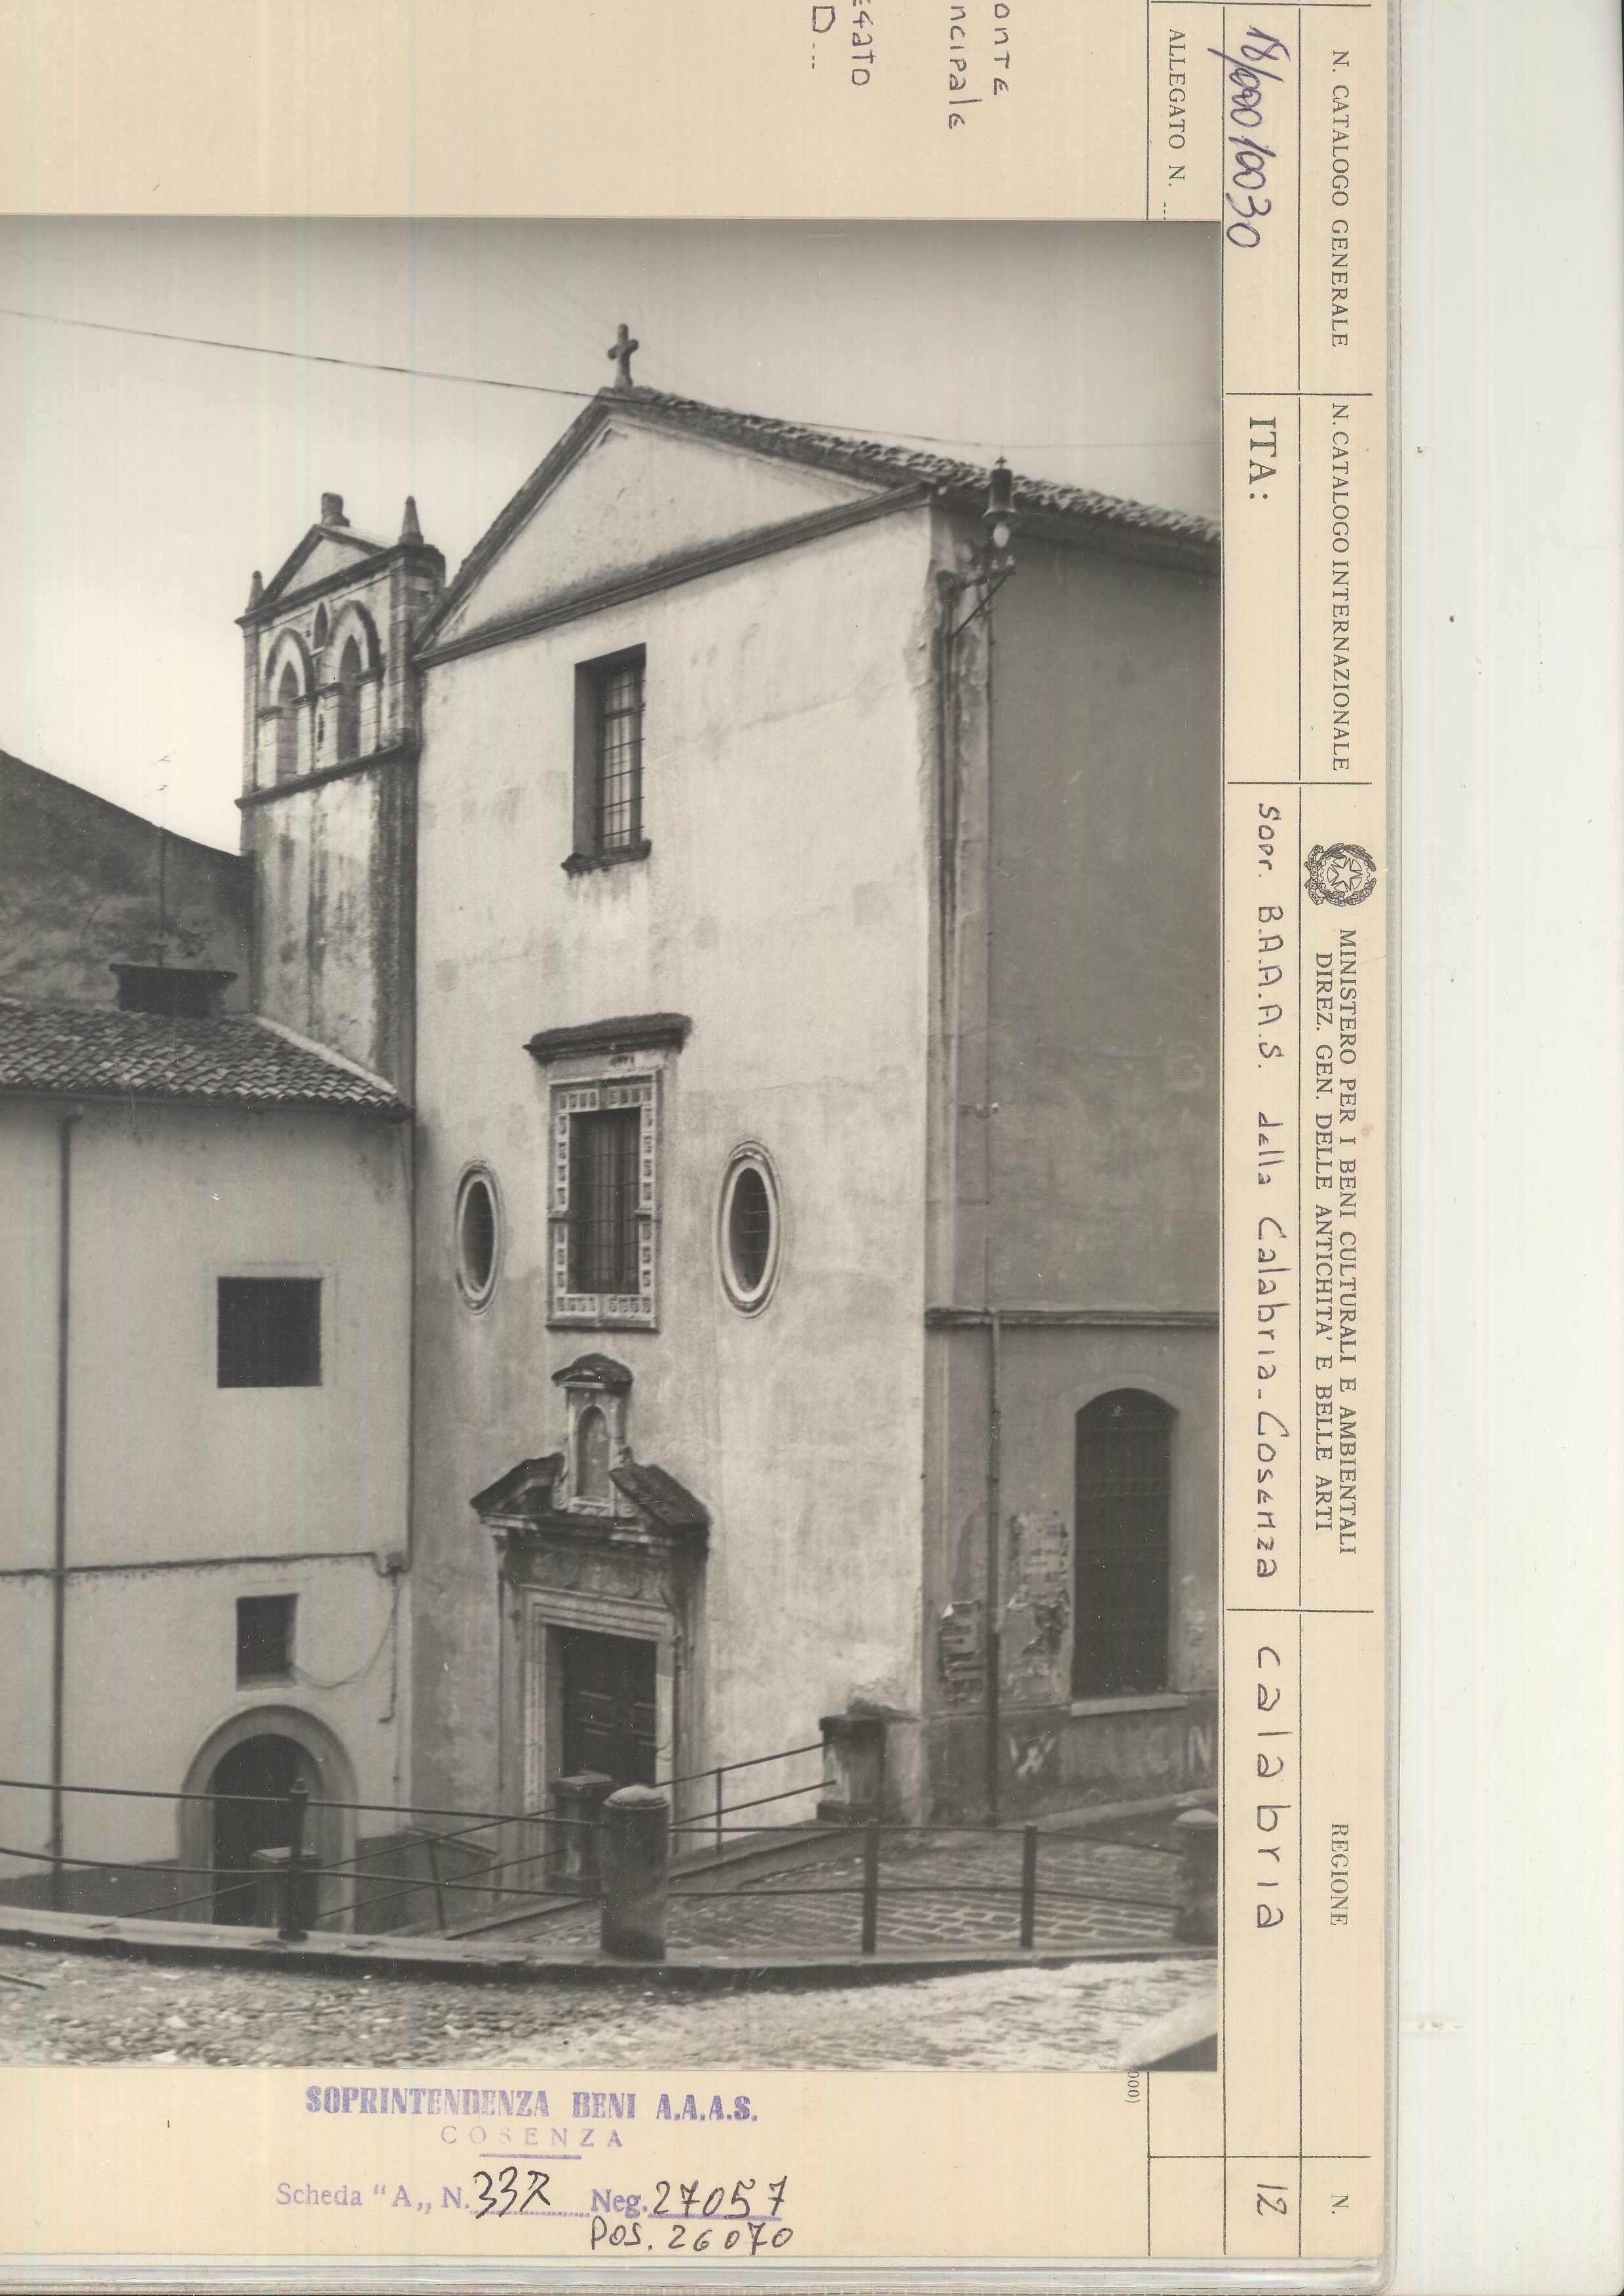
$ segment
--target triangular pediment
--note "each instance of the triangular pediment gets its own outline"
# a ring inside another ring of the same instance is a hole
[[[523,1460],[472,1498],[470,1505],[483,1521],[496,1516],[540,1516],[551,1507],[554,1488],[562,1475],[564,1463],[562,1453]]]
[[[263,594],[265,601],[282,597],[336,574],[353,572],[365,561],[378,555],[384,545],[364,537],[318,524],[311,528],[267,585]]]
[[[488,626],[607,586],[696,553],[830,510],[867,500],[885,489],[871,482],[812,468],[709,438],[687,434],[631,404],[621,409],[599,400],[569,432],[472,554],[424,636],[430,645],[452,643]]]

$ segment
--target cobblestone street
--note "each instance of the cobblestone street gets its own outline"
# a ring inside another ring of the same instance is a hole
[[[368,1976],[340,1980],[311,1972],[180,1967],[6,1945],[0,1948],[0,2062],[19,2063],[436,2065],[537,2070],[579,2066],[754,2065],[849,2068],[1104,2069],[1130,2062],[1133,2037],[1151,2021],[1211,2001],[1217,1977],[1211,1958],[1019,1969],[852,1986],[782,1988],[754,1984],[726,1992],[674,1990],[636,1977],[586,1988],[550,1980],[515,1986]]]
[[[668,1939],[672,1951],[855,1953],[859,1946],[863,1852],[859,1833],[842,1831],[808,1840],[799,1835],[783,1849],[673,1878]],[[1018,1944],[1022,1845],[1020,1832],[941,1829],[884,1833],[881,1864],[877,1947],[882,1956],[943,1948],[995,1952]],[[1171,1944],[1181,1870],[1170,1817],[1157,1817],[1122,1826],[1111,1838],[1047,1832],[1039,1837],[1035,1946],[1050,1951],[1139,1951]],[[566,1906],[502,1929],[503,1938],[526,1937],[563,1951],[587,1951],[597,1938],[599,1911],[595,1899]]]

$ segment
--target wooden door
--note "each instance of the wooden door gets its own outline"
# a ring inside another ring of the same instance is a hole
[[[571,1629],[562,1631],[563,1775],[592,1770],[614,1778],[616,1785],[654,1784],[656,1738],[656,1645],[652,1643]]]

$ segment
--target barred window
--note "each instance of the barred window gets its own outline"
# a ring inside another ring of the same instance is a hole
[[[643,778],[645,652],[640,649],[576,667],[574,849],[564,865],[571,873],[615,862],[644,857],[650,849],[644,831]]]
[[[603,857],[638,845],[642,837],[642,764],[643,662],[636,659],[603,671],[599,689],[596,794],[595,850]]]
[[[766,1306],[776,1281],[781,1253],[781,1223],[777,1177],[766,1149],[749,1142],[735,1150],[725,1174],[718,1213],[718,1247],[723,1285],[734,1306],[748,1315]]]
[[[570,1290],[586,1295],[631,1295],[638,1291],[638,1163],[641,1126],[640,1110],[635,1107],[577,1113],[571,1119],[570,1144]]]
[[[496,1280],[500,1245],[500,1227],[495,1185],[490,1174],[480,1167],[465,1172],[457,1193],[455,1221],[457,1280],[463,1295],[472,1308],[481,1308],[491,1297]]]

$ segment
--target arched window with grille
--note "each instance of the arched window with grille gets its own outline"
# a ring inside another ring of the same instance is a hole
[[[291,660],[284,664],[276,692],[277,719],[275,732],[275,779],[280,783],[296,777],[299,771],[299,714],[302,697],[299,679],[294,664]]]
[[[361,744],[361,687],[365,667],[360,645],[353,635],[345,641],[339,662],[334,762],[349,759],[359,754]]]
[[[1075,1464],[1075,1609],[1072,1694],[1083,1698],[1156,1693],[1168,1688],[1172,1408],[1153,1393],[1122,1388],[1096,1398],[1077,1414]]]

